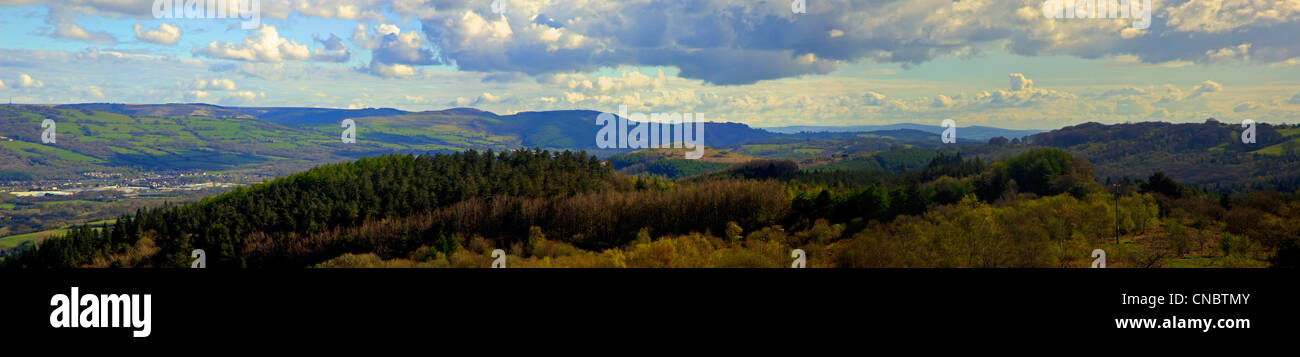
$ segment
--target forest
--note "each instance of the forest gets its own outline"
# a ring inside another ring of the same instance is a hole
[[[1018,155],[992,162],[951,151],[925,152],[929,164],[888,170],[803,170],[789,160],[761,159],[737,163],[720,172],[673,180],[658,176],[618,174],[610,163],[582,152],[529,150],[387,155],[328,165],[183,205],[165,205],[122,216],[111,224],[79,227],[0,261],[3,267],[190,267],[192,250],[203,249],[212,268],[392,267],[490,267],[492,250],[504,249],[508,267],[790,267],[794,248],[805,251],[808,267],[1089,267],[1093,249],[1105,250],[1109,267],[1295,267],[1300,233],[1300,191],[1211,192],[1173,180],[1160,171],[1139,179],[1097,181],[1092,163],[1060,149],[1023,144]]]
[[[1238,123],[1226,123],[1210,118],[1202,123],[1143,122],[1108,125],[1096,123],[1086,123],[1037,134],[1030,138],[1034,145],[1057,148],[1088,159],[1095,164],[1097,177],[1127,177],[1142,178],[1157,171],[1182,180],[1189,184],[1217,192],[1246,192],[1256,190],[1274,190],[1293,191],[1300,188],[1300,125],[1258,123],[1253,142],[1242,142],[1243,127]],[[1024,147],[991,141],[987,145],[971,148],[972,153],[989,153],[999,157],[1011,155]]]

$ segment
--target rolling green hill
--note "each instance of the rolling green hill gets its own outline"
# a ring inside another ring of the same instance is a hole
[[[0,106],[0,127],[7,129],[0,136],[0,175],[12,179],[72,179],[87,171],[122,172],[168,170],[194,170],[252,172],[280,176],[322,164],[388,153],[452,152],[470,149],[502,151],[520,148],[585,150],[603,158],[634,149],[601,149],[596,146],[596,118],[601,112],[582,110],[527,112],[503,115],[467,108],[422,112],[407,112],[395,109],[259,108],[224,107],[205,104],[155,104],[139,105],[92,103],[64,105],[20,105]],[[712,147],[731,147],[740,154],[778,158],[805,157],[866,150],[881,150],[900,142],[937,143],[937,135],[913,130],[896,130],[866,134],[844,133],[775,134],[736,123],[705,123],[705,144]],[[721,167],[715,164],[680,162],[660,165],[660,169],[674,171],[673,175],[705,172]],[[42,120],[49,118],[57,123],[57,143],[41,144]],[[356,143],[346,144],[341,141],[343,119],[356,121]]]
[[[1253,151],[1253,153],[1277,156],[1294,156],[1300,153],[1300,127],[1292,127],[1283,129],[1276,129],[1284,138],[1282,142],[1268,146],[1258,150]]]
[[[922,168],[927,165],[939,154],[939,150],[926,148],[912,147],[908,148],[897,148],[880,152],[867,156],[859,156],[827,164],[808,168],[809,170],[824,171],[842,170],[857,171],[883,171],[898,172]]]
[[[0,155],[8,159],[0,164],[0,169],[19,170],[44,179],[75,177],[78,173],[91,170],[108,171],[179,169],[225,170],[238,168],[253,169],[308,167],[319,161],[339,161],[383,148],[377,145],[364,143],[351,146],[343,145],[336,136],[323,131],[288,127],[246,117],[171,116],[163,117],[139,116],[85,109],[65,109],[43,106],[0,106],[0,125],[13,130],[4,134],[15,141],[0,142]],[[41,121],[47,117],[57,123],[57,141],[51,144],[41,144]]]
[[[1146,182],[1127,182],[1119,198],[1093,179],[1092,165],[1059,149],[1037,147],[1011,158],[988,164],[954,155],[936,156],[924,169],[857,177],[841,175],[841,184],[827,185],[828,172],[802,171],[790,160],[763,159],[737,164],[724,171],[664,185],[645,185],[653,179],[623,176],[598,159],[581,153],[522,150],[503,153],[466,152],[447,155],[389,155],[324,166],[185,205],[152,208],[96,227],[76,227],[20,249],[0,262],[4,268],[75,267],[188,267],[193,249],[204,249],[212,268],[393,267],[488,267],[495,248],[506,252],[513,267],[780,267],[783,253],[803,248],[820,267],[1085,267],[1091,250],[1102,246],[1121,267],[1260,267],[1295,258],[1279,248],[1294,243],[1300,195],[1261,191],[1228,198],[1179,188],[1180,184],[1155,174]]]
[[[32,177],[42,179],[73,178],[80,172],[178,169],[225,170],[247,170],[283,175],[321,164],[387,153],[449,152],[469,149],[501,151],[526,147],[587,150],[605,156],[632,150],[596,148],[596,111],[523,112],[506,116],[467,108],[414,113],[391,109],[348,110],[315,108],[232,108],[201,104],[133,105],[118,104],[0,106],[0,127],[6,128],[0,140],[0,170],[7,177]],[[735,123],[706,123],[706,142],[729,143],[772,137],[776,135]],[[57,143],[41,144],[42,120],[49,118],[57,123]],[[356,144],[343,144],[341,120],[350,118],[356,122]]]
[[[1300,127],[1260,123],[1256,128],[1256,143],[1242,143],[1241,126],[1234,123],[1224,123],[1211,119],[1203,123],[1181,123],[1147,122],[1109,125],[1088,123],[1063,128],[1030,136],[1032,145],[1059,148],[1085,158],[1095,165],[1098,177],[1116,179],[1145,177],[1153,172],[1160,171],[1179,181],[1214,191],[1236,192],[1257,189],[1275,189],[1289,191],[1300,188],[1300,151],[1283,149],[1294,145]],[[993,161],[1020,153],[1026,146],[1008,145],[987,145],[967,148]]]
[[[463,109],[434,112],[410,113],[395,111],[375,111],[362,114],[394,114],[356,118],[356,144],[344,144],[341,139],[343,129],[335,119],[353,111],[336,113],[321,109],[237,110],[206,105],[123,105],[104,104],[60,106],[0,106],[0,127],[8,128],[2,135],[12,140],[0,139],[0,170],[43,179],[73,178],[86,171],[116,171],[181,169],[262,171],[277,175],[287,174],[321,164],[392,152],[442,152],[474,149],[499,151],[522,147],[525,142],[547,142],[577,146],[546,135],[529,135],[530,131],[540,128],[552,128],[563,122],[583,130],[590,129],[578,123],[590,122],[594,112],[553,114],[548,117],[548,126],[526,125],[514,117],[501,118],[491,113]],[[41,144],[42,122],[47,117],[57,123],[57,141],[52,144]],[[266,114],[287,124],[256,118],[254,114]]]
[[[78,179],[86,171],[126,172],[186,169],[281,176],[323,164],[389,153],[455,152],[469,149],[501,151],[522,148],[584,150],[604,159],[633,149],[598,149],[595,144],[597,111],[577,110],[515,113],[503,115],[467,108],[422,112],[407,112],[395,109],[257,108],[222,107],[204,104],[127,105],[123,104],[0,105],[0,180]],[[1300,127],[1259,124],[1256,144],[1240,144],[1240,126],[1211,121],[1198,124],[1143,123],[1108,125],[1089,123],[1031,135],[1031,145],[1061,148],[1095,163],[1098,177],[1141,177],[1160,170],[1183,182],[1214,189],[1300,187]],[[907,128],[867,132],[773,133],[734,123],[706,123],[706,146],[750,158],[790,159],[803,168],[895,171],[923,165],[924,156],[900,165],[877,154],[914,148],[930,150],[955,147],[988,160],[999,160],[1022,153],[1028,146],[1023,144],[973,141],[961,137],[956,145],[943,144],[935,133]],[[650,172],[671,177],[684,177],[726,168],[718,160],[690,161],[639,160],[629,173]],[[58,141],[53,144],[41,144],[41,121],[47,118],[57,121]],[[341,139],[343,118],[355,120],[357,143],[344,145]]]
[[[706,148],[701,158],[694,160],[684,159],[684,149],[644,149],[629,153],[612,156],[609,160],[616,171],[626,174],[641,174],[664,177],[670,179],[675,179],[720,171],[733,165],[761,158],[711,148]]]

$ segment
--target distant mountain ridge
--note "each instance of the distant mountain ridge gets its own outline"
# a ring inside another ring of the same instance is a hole
[[[86,110],[107,112],[135,116],[165,117],[170,116],[200,116],[216,118],[243,118],[248,119],[255,118],[255,116],[241,111],[236,108],[230,108],[208,104],[197,103],[187,104],[128,104],[106,103],[84,103],[77,104],[56,105],[52,108],[61,109]]]
[[[502,115],[471,108],[455,108],[435,111],[411,112],[388,108],[346,109],[282,107],[228,107],[206,104],[138,104],[86,103],[61,105],[0,105],[0,127],[13,129],[2,134],[13,141],[0,143],[0,171],[26,174],[14,177],[71,178],[82,172],[116,169],[144,169],[251,170],[281,175],[317,165],[389,153],[415,153],[460,151],[469,149],[501,151],[525,147],[553,150],[584,150],[603,158],[635,148],[599,148],[596,142],[598,112],[587,110],[531,111]],[[705,146],[726,146],[748,141],[778,138],[828,138],[843,134],[776,134],[737,123],[705,123]],[[58,144],[42,144],[42,120],[53,119],[58,123]],[[340,121],[353,118],[356,122],[356,144],[342,143]]]
[[[281,175],[323,164],[391,153],[416,153],[527,148],[584,151],[606,158],[636,149],[600,149],[596,144],[598,110],[528,111],[505,115],[469,108],[414,112],[390,108],[344,109],[280,107],[228,107],[206,104],[131,104],[87,103],[62,105],[0,105],[0,172],[0,177],[35,178],[77,178],[84,172],[176,169],[245,171]],[[972,126],[957,129],[957,144],[943,144],[939,139],[942,127],[919,124],[841,127],[797,126],[763,129],[740,123],[705,123],[705,146],[745,156],[795,160],[803,167],[853,159],[858,156],[905,148],[952,149],[993,159],[1010,157],[1031,146],[1057,147],[1083,157],[1097,166],[1098,177],[1143,177],[1159,170],[1182,182],[1203,186],[1300,187],[1300,127],[1259,124],[1256,144],[1241,144],[1239,125],[1210,121],[1199,123],[1144,122],[1112,125],[1087,123],[1045,132]],[[340,121],[351,118],[357,121],[357,144],[342,144]],[[42,120],[49,118],[58,122],[58,144],[42,144]],[[1029,143],[989,143],[988,137],[1020,138],[1030,134]],[[702,168],[686,167],[685,174]]]
[[[595,118],[602,112],[589,110],[528,111],[502,115],[473,108],[454,108],[441,110],[414,112],[390,108],[345,109],[298,107],[228,107],[198,103],[143,104],[85,103],[80,104],[54,105],[55,109],[100,111],[131,116],[170,117],[192,116],[225,119],[255,119],[289,127],[312,127],[337,126],[343,119],[353,119],[396,129],[415,129],[420,126],[437,126],[443,129],[467,129],[485,134],[509,134],[517,137],[516,146],[552,148],[597,149],[595,135],[599,128],[595,126]],[[754,128],[742,123],[718,122],[705,122],[705,145],[710,146],[726,146],[748,141],[777,138],[815,138],[822,139],[844,137],[835,133],[807,133],[795,135]],[[384,132],[385,135],[401,133]]]
[[[1059,148],[1083,157],[1095,165],[1098,177],[1145,179],[1154,172],[1161,172],[1178,181],[1218,191],[1239,191],[1247,189],[1274,189],[1286,191],[1300,189],[1300,126],[1257,123],[1254,142],[1242,142],[1242,127],[1236,123],[1223,123],[1211,118],[1203,123],[1144,122],[1117,124],[1084,123],[1034,135],[1031,142],[1035,145]]]
[[[508,118],[550,120],[557,116],[569,116],[583,118],[592,118],[591,124],[600,111],[584,110],[528,111],[505,116],[473,108],[455,108],[431,111],[415,112],[391,108],[344,109],[303,107],[228,107],[198,103],[143,104],[84,103],[79,104],[56,105],[55,108],[70,109],[85,109],[131,115],[160,116],[202,116],[218,118],[255,118],[283,125],[294,125],[335,123],[344,119],[429,113],[463,116],[479,116],[493,118]],[[774,134],[875,132],[907,129],[939,134],[944,131],[944,127],[914,123],[897,123],[882,125],[827,126],[801,125],[797,126],[753,127],[743,124],[748,129],[765,131]],[[994,137],[1019,138],[1043,132],[1039,130],[1008,129],[986,126],[958,127],[959,138],[983,141]],[[728,137],[722,141],[733,143],[740,138]],[[734,133],[723,131],[724,137]],[[763,135],[751,131],[748,135]]]
[[[280,107],[282,108],[232,108],[232,109],[260,119],[283,125],[291,125],[314,124],[324,122],[338,122],[344,119],[408,114],[412,112],[389,108],[345,109],[311,108]]]
[[[917,130],[937,134],[941,134],[945,129],[941,126],[937,126],[912,123],[899,123],[897,124],[875,125],[837,126],[789,126],[767,127],[760,128],[771,132],[778,133],[825,132],[870,132],[906,129]],[[1029,130],[1007,129],[985,126],[974,126],[962,127],[958,126],[957,133],[959,138],[978,140],[986,140],[996,137],[1004,137],[1008,139],[1020,138],[1043,132],[1043,130]]]

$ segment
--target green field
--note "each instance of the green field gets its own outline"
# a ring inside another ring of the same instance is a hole
[[[43,207],[41,208],[46,208],[50,207],[71,204],[92,204],[97,202],[85,200],[67,200],[65,201],[52,201],[35,203]]]
[[[828,164],[807,168],[813,171],[832,171],[836,170],[855,171],[887,171],[898,172],[925,167],[939,152],[933,149],[917,148],[902,148],[875,153],[869,156],[852,158]]]
[[[340,141],[341,128],[336,124],[311,124],[287,126],[258,119],[234,117],[215,118],[198,115],[167,116],[127,115],[96,110],[8,107],[0,109],[0,127],[37,127],[47,116],[58,123],[58,143],[49,145],[34,142],[32,137],[0,142],[0,153],[11,152],[27,162],[0,162],[0,169],[47,178],[73,178],[92,170],[108,171],[113,168],[158,169],[226,170],[305,169],[316,163],[345,161],[382,152],[418,152],[457,151],[466,149],[501,150],[519,146],[522,141],[518,135],[492,132],[488,125],[500,125],[500,120],[490,117],[423,114],[360,119],[357,129],[358,143],[346,145]]]
[[[1289,141],[1273,145],[1254,151],[1252,153],[1267,155],[1271,155],[1275,156],[1282,155],[1286,145],[1291,144],[1300,146],[1300,137],[1295,137],[1300,135],[1300,127],[1294,128],[1277,129],[1277,131],[1285,137],[1291,138]]]
[[[7,249],[19,246],[25,242],[31,241],[35,243],[47,238],[67,232],[71,227],[55,229],[37,232],[0,237],[0,249]],[[111,225],[116,223],[116,219],[110,219],[91,222],[87,222],[86,225],[93,227],[105,225]]]
[[[16,235],[0,238],[0,249],[7,249],[16,247],[28,241],[36,242],[68,231],[68,229],[56,229],[45,231]]]
[[[57,147],[57,143],[45,145],[20,141],[4,141],[0,143],[0,147],[27,156],[47,160],[56,158],[62,160],[87,163],[97,163],[102,162],[102,160]]]
[[[1258,154],[1278,156],[1283,154],[1285,149],[1285,145],[1295,145],[1300,146],[1300,137],[1290,139],[1290,141],[1278,144],[1272,145],[1252,152]],[[1279,130],[1279,132],[1284,131],[1290,129],[1285,129],[1283,130]],[[1286,135],[1289,137],[1292,135]]]

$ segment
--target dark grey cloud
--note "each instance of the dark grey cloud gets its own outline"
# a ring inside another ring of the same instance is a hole
[[[528,76],[517,72],[503,72],[501,73],[494,73],[485,75],[481,78],[481,82],[488,83],[506,83],[519,82],[528,79]]]
[[[531,14],[528,9],[513,8],[504,17],[472,2],[442,7],[436,15],[422,19],[422,31],[444,63],[453,63],[463,70],[489,72],[506,71],[532,75],[591,70],[622,65],[657,65],[679,67],[681,77],[699,79],[715,84],[728,85],[835,71],[838,62],[873,62],[915,65],[946,56],[966,56],[1001,48],[1022,56],[1065,55],[1087,58],[1135,54],[1142,62],[1155,63],[1177,60],[1209,64],[1209,52],[1250,43],[1248,60],[1266,64],[1300,57],[1300,42],[1292,38],[1300,29],[1300,18],[1288,15],[1277,21],[1258,20],[1270,14],[1291,14],[1284,4],[1240,2],[1213,8],[1203,2],[1159,1],[1149,29],[1133,30],[1128,22],[1099,19],[1049,19],[1042,15],[1039,0],[993,0],[975,3],[946,0],[809,0],[807,14],[791,14],[788,0],[664,0],[643,2],[554,3]]]
[[[314,41],[322,45],[324,49],[318,49],[312,52],[312,60],[324,62],[347,62],[351,57],[351,52],[340,37],[331,33],[329,38],[322,39],[321,36],[314,34],[313,37]]]
[[[433,51],[423,46],[423,42],[417,33],[406,33],[402,34],[389,34],[385,35],[379,47],[374,50],[372,60],[387,64],[422,65],[430,65],[441,64]]]

